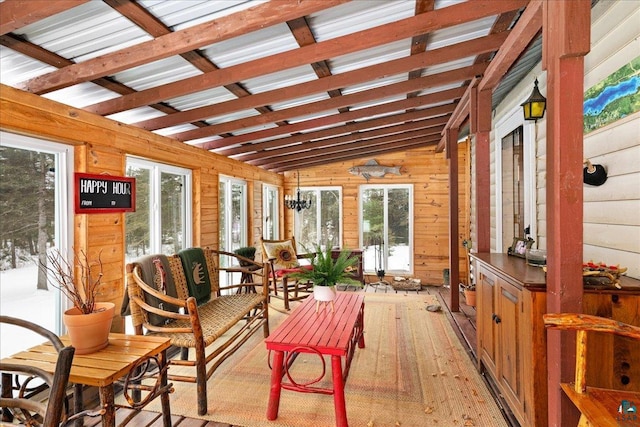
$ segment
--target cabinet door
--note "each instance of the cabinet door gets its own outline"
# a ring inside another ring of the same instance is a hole
[[[522,359],[520,338],[521,336],[520,329],[522,306],[522,293],[518,288],[498,278],[497,297],[497,303],[499,310],[498,316],[496,319],[500,345],[497,364],[499,382],[502,386],[504,395],[516,413],[523,411],[523,394]]]
[[[476,269],[478,277],[477,288],[477,316],[478,358],[493,375],[495,378],[495,361],[497,349],[494,320],[496,312],[494,300],[494,291],[496,280],[496,276],[492,273],[481,267]]]

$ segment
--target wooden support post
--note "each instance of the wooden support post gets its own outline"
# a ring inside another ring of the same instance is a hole
[[[549,1],[543,4],[543,66],[547,71],[547,228],[548,243],[547,288],[547,309],[548,313],[581,312],[583,292],[582,278],[583,246],[583,191],[582,172],[583,150],[583,104],[584,58],[590,47],[590,17],[591,5],[589,0]],[[579,413],[560,389],[560,382],[570,382],[574,377],[575,339],[559,331],[549,331],[547,345],[549,426],[577,425]]]
[[[490,221],[491,216],[490,193],[490,136],[492,121],[491,90],[480,90],[476,87],[471,90],[471,112],[472,122],[471,133],[475,134],[475,173],[476,189],[475,193],[476,223],[475,231],[477,240],[475,250],[480,253],[485,252],[490,252],[490,234],[491,230]]]
[[[459,249],[460,245],[459,232],[459,211],[458,171],[459,167],[457,142],[458,134],[458,128],[446,130],[446,154],[449,161],[449,255],[450,265],[449,280],[451,292],[450,309],[453,311],[459,311]]]

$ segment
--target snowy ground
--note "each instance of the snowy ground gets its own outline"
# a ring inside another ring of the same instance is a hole
[[[36,264],[11,270],[0,271],[0,314],[28,320],[56,332],[56,296],[57,290],[46,291],[36,290],[37,267]],[[23,328],[18,328],[3,324],[0,328],[0,356],[5,357],[44,341],[40,335],[25,333]]]

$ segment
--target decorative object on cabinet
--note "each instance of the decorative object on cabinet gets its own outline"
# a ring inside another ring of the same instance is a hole
[[[620,276],[627,272],[627,267],[622,268],[618,265],[614,265],[608,266],[603,263],[594,263],[591,261],[583,264],[583,285],[603,285],[612,286],[620,290],[621,287],[619,282]]]
[[[594,165],[587,159],[584,160],[583,179],[584,183],[590,185],[595,186],[599,186],[605,183],[607,179],[607,172],[603,165],[598,164]]]
[[[522,258],[526,258],[526,251],[531,248],[535,241],[530,237],[526,238],[518,237],[514,237],[513,242],[511,247],[509,247],[507,252],[509,256],[510,255],[516,256]]]
[[[541,267],[546,266],[547,254],[547,250],[537,249],[527,249],[525,253],[525,257],[528,265],[535,267]]]

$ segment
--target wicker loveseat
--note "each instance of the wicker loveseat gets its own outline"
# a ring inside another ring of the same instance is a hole
[[[147,256],[127,265],[127,294],[123,308],[123,314],[131,313],[136,334],[148,334],[170,338],[174,346],[181,348],[181,357],[170,361],[168,376],[171,381],[196,382],[198,413],[203,416],[207,411],[207,381],[224,360],[230,356],[261,327],[265,338],[269,335],[268,312],[268,284],[269,264],[251,260],[232,253],[205,248],[192,248],[170,256],[160,255]],[[253,276],[254,283],[240,283],[220,288],[219,279],[221,272],[228,271],[242,273],[244,268]],[[172,366],[192,367],[196,370],[193,374],[172,373]],[[219,268],[221,257],[230,268]],[[239,267],[240,259],[246,267]]]

